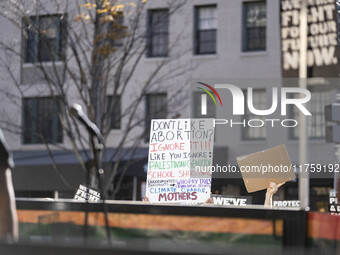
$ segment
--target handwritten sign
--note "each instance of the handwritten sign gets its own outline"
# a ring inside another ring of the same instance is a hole
[[[185,203],[190,202],[199,203],[204,202],[210,197],[211,181],[211,173],[209,168],[212,164],[212,159],[214,135],[213,119],[158,119],[151,122],[149,153],[146,194],[150,202],[167,203]]]

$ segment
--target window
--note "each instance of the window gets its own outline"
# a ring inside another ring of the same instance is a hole
[[[193,95],[193,114],[194,118],[215,118],[216,114],[216,107],[212,100],[208,95],[207,98],[207,113],[206,115],[202,115],[201,112],[201,105],[202,107],[201,100],[202,100],[201,98],[202,94],[207,95],[204,93],[198,92],[194,92]]]
[[[62,143],[63,138],[63,134],[61,125],[58,113],[59,99],[53,98],[45,97],[47,98],[27,98],[23,100],[23,143],[26,144],[55,143]]]
[[[249,120],[254,119],[261,120],[265,123],[265,116],[254,115],[254,114],[250,112],[247,106],[247,100],[245,100],[245,117],[244,115],[245,123],[246,123],[244,128],[242,125],[242,136],[243,140],[264,140],[266,136],[266,131],[265,124],[261,127],[251,127],[247,124]],[[253,104],[254,108],[260,110],[264,110],[267,108],[266,99],[266,91],[263,89],[253,89]],[[258,121],[255,122],[250,124],[254,126],[256,125],[260,126],[262,124]],[[245,99],[247,99],[248,98],[247,91],[244,91]]]
[[[309,137],[313,139],[320,139],[325,138],[325,128],[326,124],[325,119],[325,112],[324,107],[331,103],[330,95],[330,91],[311,91],[311,95],[310,106],[309,110],[312,115],[307,117],[308,123],[308,127]],[[297,120],[299,123],[299,114],[300,110],[295,106],[290,105],[290,114],[291,118]],[[290,129],[290,135],[289,135],[291,139],[298,139],[299,135],[299,126],[294,127]]]
[[[266,49],[266,1],[261,1],[259,2],[245,2],[243,5],[243,51],[258,51]]]
[[[25,55],[25,62],[30,63],[39,61],[43,62],[50,61],[59,61],[65,59],[66,29],[66,25],[65,16],[57,15],[50,15],[48,16],[34,16],[29,18],[29,20],[24,20]]]
[[[114,21],[109,20],[111,21],[106,22],[107,26],[107,33],[106,35],[108,44],[112,47],[122,47],[123,45],[123,38],[127,35],[126,31],[126,27],[124,25],[124,13],[122,12],[117,12],[117,13],[114,18]]]
[[[147,46],[147,57],[163,57],[167,56],[168,52],[168,40],[169,18],[169,14],[167,9],[162,9],[158,10],[150,10],[148,14],[148,23]]]
[[[153,119],[166,119],[167,117],[167,94],[165,93],[158,93],[156,94],[148,94],[146,97],[146,105],[145,126],[145,142],[148,142],[150,133],[150,127],[152,118]]]
[[[195,10],[195,49],[195,54],[212,54],[216,53],[216,48],[217,14],[217,10],[216,6],[203,6],[201,7],[196,7]]]
[[[111,118],[110,125],[111,129],[120,129],[121,127],[121,97],[120,95],[117,95],[113,96],[108,96],[107,101],[107,111],[108,113],[112,112],[111,114]],[[110,111],[110,107],[112,107],[112,111]]]

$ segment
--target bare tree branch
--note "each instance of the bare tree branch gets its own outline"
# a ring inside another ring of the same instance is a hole
[[[157,60],[144,76],[142,81],[136,81],[137,72],[141,68],[142,62],[150,45],[146,35],[145,21],[147,16],[147,4],[142,0],[134,0],[134,4],[126,4],[122,10],[116,1],[102,0],[52,1],[48,3],[36,1],[28,8],[25,0],[0,1],[0,14],[23,33],[23,41],[14,47],[6,38],[0,40],[0,46],[9,57],[22,64],[19,73],[13,69],[13,64],[8,61],[5,56],[1,56],[1,68],[7,72],[13,87],[0,88],[0,94],[6,95],[11,102],[21,111],[22,107],[22,99],[26,98],[31,87],[43,87],[44,93],[58,103],[58,117],[63,130],[64,144],[56,144],[52,147],[65,149],[74,153],[83,169],[87,171],[85,162],[91,158],[89,137],[71,116],[68,111],[72,102],[77,102],[84,106],[89,117],[102,130],[105,149],[111,134],[111,120],[121,101],[113,100],[109,102],[108,96],[125,98],[123,108],[117,119],[123,122],[118,139],[115,143],[113,155],[107,159],[111,166],[106,166],[107,176],[105,191],[109,189],[115,178],[122,161],[126,161],[113,194],[117,194],[119,187],[128,168],[134,161],[136,153],[144,146],[145,125],[144,102],[146,94],[168,91],[162,84],[171,84],[171,80],[180,76],[186,77],[186,73],[193,67],[176,64],[179,58],[186,52],[179,52],[176,46],[183,34],[181,32],[168,46],[168,55]],[[65,50],[65,54],[46,39],[48,31],[42,27],[40,13],[47,17],[57,17],[60,31],[65,30],[59,42],[59,49]],[[42,132],[37,132],[52,160],[53,168],[66,186],[72,188],[60,171],[54,158],[50,142],[43,136]],[[167,1],[168,13],[169,17],[177,13],[187,1]],[[167,101],[168,115],[178,116],[180,104],[170,96]],[[15,133],[20,133],[20,126],[8,118],[1,123],[3,129],[10,131],[16,126]],[[173,94],[180,94],[185,90],[184,86],[177,87],[174,83],[170,88]],[[34,37],[39,46],[38,53],[27,43]],[[39,52],[43,46],[48,52],[44,60]],[[22,71],[31,70],[33,79]],[[125,19],[124,24],[119,24],[122,14]],[[27,58],[29,53],[33,60]],[[115,45],[119,41],[122,45]]]

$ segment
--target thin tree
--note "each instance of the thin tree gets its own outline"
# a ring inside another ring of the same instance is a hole
[[[185,34],[180,31],[172,38],[167,35],[161,35],[160,27],[168,26],[172,16],[179,11],[186,1],[169,1],[163,14],[147,26],[147,3],[143,0],[122,3],[118,1],[101,0],[91,1],[23,1],[8,0],[0,2],[0,15],[13,24],[22,34],[22,41],[7,38],[2,34],[0,38],[1,56],[1,68],[6,74],[9,81],[8,86],[0,87],[0,95],[11,101],[12,105],[24,110],[27,115],[38,125],[39,121],[25,102],[27,91],[34,86],[54,100],[58,113],[59,122],[65,136],[64,143],[51,143],[51,139],[42,127],[36,126],[36,135],[39,142],[45,144],[53,163],[54,168],[66,186],[73,188],[64,177],[53,157],[53,149],[64,149],[74,153],[84,171],[89,171],[87,162],[91,157],[89,136],[69,113],[70,105],[75,102],[80,103],[89,117],[101,129],[105,149],[114,122],[121,123],[121,134],[112,154],[105,161],[113,163],[104,165],[107,174],[105,190],[110,189],[123,160],[128,162],[123,169],[113,194],[116,194],[123,177],[135,154],[144,142],[147,123],[144,108],[145,97],[149,94],[172,91],[159,111],[167,110],[167,116],[178,116],[185,105],[187,94],[184,84],[179,86],[173,82],[179,77],[188,78],[186,74],[193,67],[179,63],[179,59],[190,50],[179,47],[178,43]],[[167,49],[159,49],[164,55],[148,68],[141,66],[142,60],[148,53],[151,47],[157,47],[153,39],[157,32],[160,40],[167,40]],[[24,135],[20,124],[2,108],[1,127],[5,130]],[[19,62],[29,62],[33,75],[17,68]],[[57,33],[53,29],[57,22],[60,36],[57,44],[50,39]],[[115,114],[123,102],[123,106],[119,115]],[[137,78],[143,73],[143,81]],[[35,83],[46,84],[43,88]],[[31,42],[38,44],[32,48]],[[181,98],[170,95],[183,95]]]

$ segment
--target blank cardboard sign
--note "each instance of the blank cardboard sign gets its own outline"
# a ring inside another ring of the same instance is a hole
[[[296,178],[289,156],[286,149],[284,144],[266,150],[242,156],[237,157],[237,161],[240,168],[241,172],[246,188],[249,193],[265,189],[268,187],[269,182],[275,182],[278,184],[289,181]]]

